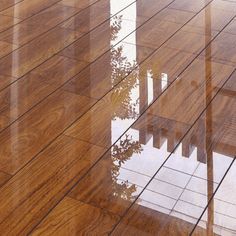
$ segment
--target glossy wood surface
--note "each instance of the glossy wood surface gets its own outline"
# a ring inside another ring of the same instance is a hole
[[[168,235],[179,236],[236,235],[236,200],[235,173],[236,137],[236,0],[53,0],[0,0],[0,235],[60,235],[64,236],[83,235]]]

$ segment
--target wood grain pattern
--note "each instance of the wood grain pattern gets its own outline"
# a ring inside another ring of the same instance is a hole
[[[0,58],[3,57],[8,54],[12,51],[17,48],[17,46],[13,44],[2,41],[0,41]]]
[[[222,235],[236,232],[235,225],[236,211],[235,168],[232,164],[236,154],[236,72],[236,43],[236,4],[235,0],[118,0],[0,0],[0,235],[174,235],[189,235],[196,225],[194,235]],[[226,173],[225,181],[220,182]],[[207,207],[205,214],[199,218]]]
[[[0,172],[0,186],[4,185],[11,177],[9,174],[2,172]]]
[[[1,218],[0,227],[2,234],[15,235],[20,234],[24,235],[30,232],[37,223],[48,213],[51,208],[55,206],[73,185],[77,181],[83,176],[91,165],[103,154],[104,150],[99,147],[63,136],[61,136],[54,144],[50,146],[28,165],[2,187],[0,201],[2,200],[0,212]]]
[[[181,10],[183,10],[193,12],[197,12],[202,9],[208,4],[206,3],[212,2],[209,0],[201,0],[197,1],[191,0],[192,1],[184,0],[177,0],[173,2],[169,7],[170,8]]]
[[[154,105],[149,112],[152,114],[169,119],[173,119],[180,122],[187,124],[192,124],[193,122],[200,113],[206,104],[206,97],[211,98],[216,94],[220,87],[230,75],[233,71],[233,67],[222,64],[209,62],[211,69],[209,73],[205,70],[207,66],[203,60],[195,60],[193,64],[182,74],[180,79],[176,81],[158,101]],[[201,96],[204,92],[205,97]],[[168,96],[170,92],[171,96]],[[186,89],[184,88],[186,85]],[[179,91],[178,86],[180,89]]]
[[[59,4],[72,7],[81,8],[79,9],[85,8],[93,4],[99,0],[61,0],[59,3]]]
[[[0,130],[4,129],[5,127],[9,125],[35,105],[38,102],[52,92],[55,91],[56,87],[45,83],[42,83],[33,77],[26,76],[20,80],[8,87],[4,90],[0,92],[0,101],[1,99],[0,105],[1,109],[0,110]]]
[[[0,69],[2,74],[18,78],[22,76],[34,68],[39,65],[52,56],[62,49],[67,45],[68,45],[78,37],[78,33],[74,33],[76,32],[68,29],[56,28],[44,35],[37,38],[13,53],[0,60]]]
[[[55,209],[47,218],[47,219],[40,224],[31,235],[94,235],[107,235],[111,230],[114,225],[119,219],[117,216],[103,210],[87,204],[80,202],[74,200],[66,197]],[[58,227],[54,228],[55,223]]]
[[[87,66],[87,62],[75,60],[61,56],[59,56],[55,55],[41,65],[30,72],[29,77],[34,77],[35,79],[40,81],[46,83],[59,86],[63,84],[81,71]]]
[[[63,27],[78,31],[87,32],[93,29],[100,24],[106,20],[110,17],[110,15],[107,11],[107,10],[110,6],[110,1],[106,0],[100,0],[94,4],[90,7],[84,10],[79,14],[66,21],[62,24],[62,28]],[[119,5],[116,8],[116,13],[124,8],[124,4],[123,4]],[[133,1],[129,0],[125,4],[126,5],[130,4]],[[96,15],[96,17],[90,17],[90,15]]]
[[[152,49],[143,47],[121,42],[110,51],[106,53],[101,57],[91,64],[83,71],[63,86],[64,90],[83,95],[91,97],[97,99],[101,98],[107,93],[116,85],[120,82],[139,65],[139,63],[146,59],[153,51]],[[139,53],[138,57],[134,58],[129,56],[128,52],[138,49]],[[137,76],[137,71],[129,77],[133,82]],[[118,55],[122,54],[122,59],[120,62],[117,56]],[[105,66],[106,70],[102,70]]]
[[[203,212],[214,191],[210,192],[209,188],[212,186],[214,180],[215,189],[217,185],[222,179],[226,171],[229,167],[236,152],[235,144],[227,145],[230,141],[225,140],[226,135],[231,137],[231,143],[235,138],[232,129],[235,124],[235,112],[236,108],[234,98],[225,94],[219,93],[210,105],[197,121],[181,142],[182,146],[168,158],[168,160],[148,186],[125,216],[114,232],[113,235],[151,235],[155,234],[166,235],[189,235]],[[208,207],[208,217],[204,215],[195,230],[193,235],[209,235],[210,231],[214,236],[214,228],[216,235],[224,234],[229,230],[224,226],[234,229],[233,224],[235,221],[233,211],[229,210],[235,202],[234,198],[225,192],[230,191],[235,195],[235,190],[229,190],[233,183],[232,178],[235,168],[229,170],[228,180],[223,181],[212,202],[215,202],[214,208],[210,203]],[[186,176],[192,171],[186,168],[187,161],[181,170],[181,148],[184,152],[184,145],[197,149],[197,158],[194,162],[202,161],[209,163],[213,162],[216,166],[217,153],[225,153],[220,156],[222,168],[203,165],[200,171],[193,170],[193,175]],[[169,209],[167,208],[168,204],[171,206],[171,201],[174,201],[173,188],[179,182],[184,187],[184,178],[191,179],[183,189],[181,196],[175,199],[180,202],[174,205]],[[161,179],[169,184],[170,191],[166,191],[168,187],[168,184],[165,189],[160,189],[160,183],[155,185],[156,179]],[[223,89],[235,84],[235,73],[225,85]],[[216,220],[213,227],[211,223],[213,215]],[[80,194],[79,188],[71,196],[75,196],[76,192]],[[173,197],[168,200],[167,192]],[[228,116],[222,115],[223,111],[227,112]],[[158,194],[158,189],[162,191],[163,195]],[[150,189],[156,194],[150,193]],[[182,180],[178,181],[181,175]],[[209,180],[210,175],[213,179]],[[210,123],[211,127],[207,127]],[[165,198],[165,201],[160,199]],[[202,154],[205,156],[198,156]],[[187,223],[189,220],[191,224]]]
[[[2,145],[0,146],[1,160],[0,169],[4,170],[8,173],[14,173],[37,154],[41,150],[47,146],[54,138],[81,115],[93,104],[94,100],[81,96],[68,93],[62,91],[58,91],[55,93],[42,103],[15,123],[12,126],[1,133],[0,137]],[[15,130],[15,136],[11,131]],[[0,118],[4,120],[4,117]]]
[[[41,11],[42,10],[47,8],[60,1],[61,0],[43,0],[41,1],[34,0],[30,1],[22,1],[6,10],[1,12],[3,15],[15,17],[20,19],[24,19],[29,17]]]
[[[1,15],[0,16],[0,23],[1,21],[0,28],[0,32],[1,32],[16,24],[20,22],[20,19],[15,18],[7,16]]]
[[[9,7],[13,6],[18,3],[24,0],[1,0],[0,3],[0,11],[5,10],[3,9],[11,8]]]
[[[79,12],[79,9],[77,9],[69,7],[65,7],[61,5],[57,4],[51,7],[46,9],[30,18],[16,25],[1,33],[0,34],[0,40],[18,45],[23,45],[32,40],[36,38],[47,31],[51,29],[71,16]]]

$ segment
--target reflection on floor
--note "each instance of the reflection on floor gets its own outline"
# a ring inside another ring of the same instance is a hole
[[[32,0],[0,0],[0,231],[1,235],[135,235],[141,236],[152,235],[236,235],[236,116],[236,0]]]

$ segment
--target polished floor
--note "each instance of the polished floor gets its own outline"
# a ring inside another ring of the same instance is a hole
[[[236,127],[236,0],[0,0],[0,236],[40,235],[73,236],[87,235],[162,236],[201,236],[236,235]]]

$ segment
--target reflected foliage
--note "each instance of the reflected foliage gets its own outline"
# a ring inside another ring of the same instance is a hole
[[[136,197],[132,194],[136,192],[137,188],[135,184],[131,184],[127,181],[119,181],[120,167],[121,169],[122,164],[125,164],[134,154],[138,154],[142,152],[142,147],[140,143],[137,141],[133,141],[132,139],[132,135],[130,138],[129,135],[125,135],[125,138],[120,140],[118,144],[114,145],[112,151],[112,171],[113,191],[116,197],[117,196],[118,196],[126,200],[131,200]]]
[[[117,109],[119,110],[115,111],[114,110],[113,119],[117,118],[124,119],[134,119],[138,116],[137,111],[138,101],[133,101],[132,96],[132,90],[138,86],[137,79],[138,74],[136,69],[137,65],[137,61],[130,61],[128,57],[123,55],[124,47],[119,45],[119,47],[115,47],[111,49],[111,75],[112,87],[114,87],[113,97],[114,99],[119,98],[117,101],[122,104],[122,109]],[[121,16],[117,17],[112,21],[111,30],[111,40],[113,41],[117,39],[119,31],[121,30],[121,26],[122,18]],[[124,77],[125,79],[126,83],[121,83],[119,86],[115,87]],[[133,69],[134,71],[130,76],[126,77]]]

